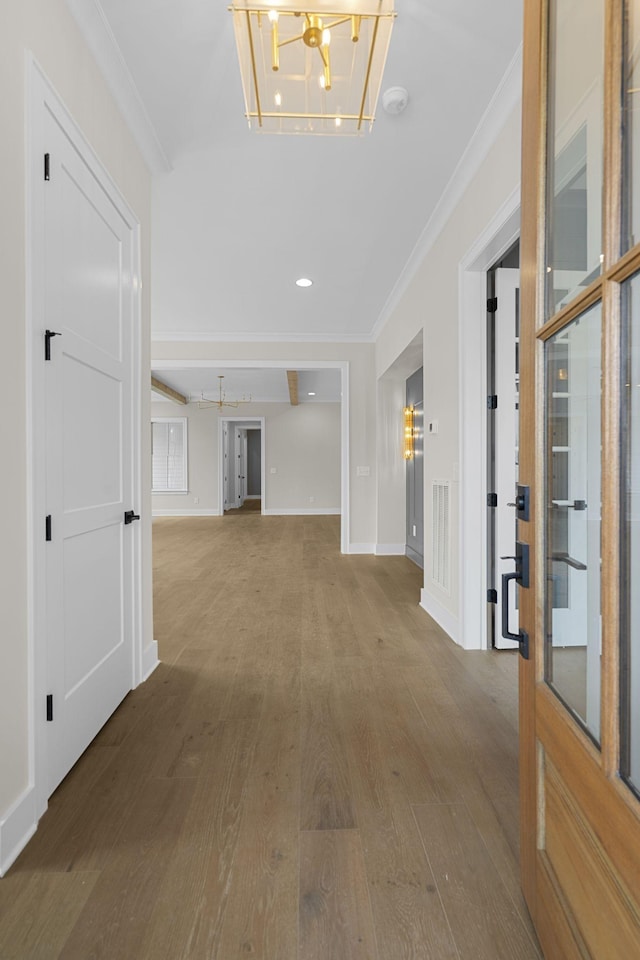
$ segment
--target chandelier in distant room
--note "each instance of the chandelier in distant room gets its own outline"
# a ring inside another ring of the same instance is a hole
[[[251,397],[237,400],[227,400],[223,388],[223,383],[224,375],[218,375],[219,385],[219,395],[217,399],[207,399],[203,393],[198,401],[198,408],[207,408],[216,407],[220,410],[224,407],[236,408],[242,404],[251,402]]]

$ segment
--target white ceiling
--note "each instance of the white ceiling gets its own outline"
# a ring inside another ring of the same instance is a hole
[[[225,0],[67,0],[91,45],[153,169],[152,328],[156,338],[369,340],[407,261],[516,52],[521,38],[521,0],[396,0],[397,17],[382,87],[402,85],[410,92],[409,106],[401,116],[386,115],[380,105],[373,133],[361,138],[288,137],[248,132],[230,15]],[[309,291],[296,288],[293,281],[302,274],[315,280]]]
[[[217,400],[219,396],[219,376],[223,375],[222,388],[227,400],[250,399],[255,402],[266,402],[289,403],[290,399],[286,369],[222,367],[218,368],[178,368],[172,369],[161,369],[151,371],[154,377],[193,401],[204,395],[205,399]],[[298,393],[300,403],[312,403],[341,402],[341,378],[339,369],[330,369],[298,371]],[[155,402],[163,398],[153,393],[152,398]],[[310,392],[316,395],[309,396]]]

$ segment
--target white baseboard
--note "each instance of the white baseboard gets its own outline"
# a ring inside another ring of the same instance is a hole
[[[152,517],[178,517],[197,516],[201,517],[208,516],[220,516],[219,510],[214,508],[208,509],[190,509],[185,508],[181,509],[152,509]]]
[[[348,553],[356,555],[373,554],[375,553],[375,543],[357,543],[351,542],[348,547]]]
[[[402,544],[385,543],[383,544],[375,544],[375,556],[405,556],[405,552],[406,548],[404,543]]]
[[[22,794],[9,810],[4,818],[0,822],[0,878],[4,875],[36,831],[38,819],[36,813],[35,790],[31,785]]]
[[[142,652],[142,677],[141,682],[145,682],[155,670],[159,664],[158,653],[158,648],[157,641],[153,640]]]
[[[246,497],[245,495],[245,500],[259,500],[261,499],[261,495],[247,495]]]
[[[460,643],[458,634],[459,630],[459,626],[458,619],[422,587],[421,594],[420,605],[432,618],[449,636],[456,643]]]
[[[311,515],[340,515],[341,511],[340,507],[322,507],[314,508],[311,507],[307,508],[270,508],[264,510],[264,515],[277,516],[294,516],[298,515],[302,516]]]

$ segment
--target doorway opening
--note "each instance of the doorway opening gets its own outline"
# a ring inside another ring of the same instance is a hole
[[[517,591],[511,590],[503,605],[504,575],[512,571],[517,529],[516,511],[519,451],[519,240],[487,271],[487,428],[487,504],[486,508],[487,578],[487,631],[490,646],[499,649],[517,649],[518,643],[503,637],[503,630],[517,632],[518,612]]]
[[[265,468],[264,417],[220,417],[218,422],[219,440],[219,469],[220,515],[229,516],[236,516],[240,513],[264,513]]]
[[[488,387],[487,340],[487,273],[505,258],[520,236],[520,190],[516,188],[478,237],[460,264],[459,339],[459,383],[460,387],[459,432],[460,439],[459,486],[460,549],[458,575],[460,587],[460,613],[456,633],[462,647],[466,649],[486,649],[492,645],[487,623],[487,590],[494,587],[489,582],[487,534],[487,498],[491,491],[487,482],[487,401],[491,395]]]

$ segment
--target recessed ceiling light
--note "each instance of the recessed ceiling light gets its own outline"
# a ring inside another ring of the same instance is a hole
[[[308,278],[302,277],[295,281],[297,286],[302,287],[310,287],[314,281]]]
[[[316,394],[315,392],[314,392],[308,392],[308,396],[312,397],[317,395]]]

